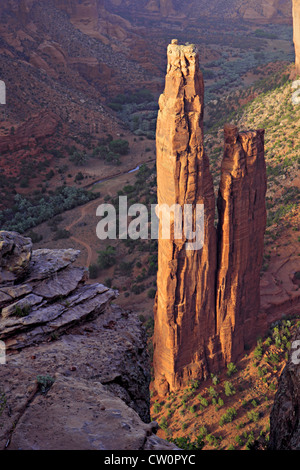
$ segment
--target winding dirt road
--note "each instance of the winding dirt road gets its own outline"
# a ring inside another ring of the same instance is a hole
[[[86,215],[88,208],[94,204],[95,204],[95,200],[93,200],[85,205],[80,207],[80,217],[72,222],[71,224],[66,227],[66,231],[71,231],[72,228],[77,225],[83,220]],[[81,245],[86,249],[87,253],[86,268],[89,268],[90,265],[92,260],[92,251],[91,246],[84,241],[75,237],[76,236],[71,236],[70,238],[77,243]]]
[[[122,176],[134,173],[140,168],[137,165],[135,168],[121,172],[117,174],[106,177],[101,180],[92,183],[83,187],[86,189],[89,189],[96,185],[113,179],[117,179]],[[64,228],[68,231],[71,231],[72,228],[77,225],[83,220],[86,215],[89,208],[94,204],[95,204],[95,200],[94,200],[80,207],[80,217],[72,222],[72,223]],[[71,239],[85,248],[87,252],[86,268],[90,267],[92,260],[92,249],[90,245],[83,240],[78,238],[74,236],[70,236]],[[144,163],[151,163],[155,161],[154,159]]]

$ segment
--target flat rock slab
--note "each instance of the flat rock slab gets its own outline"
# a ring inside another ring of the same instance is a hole
[[[137,314],[125,312],[117,306],[113,305],[92,321],[76,326],[57,340],[24,349],[17,354],[9,354],[6,366],[0,368],[0,396],[5,396],[5,405],[0,418],[0,448],[11,450],[120,450],[158,449],[175,450],[176,446],[156,437],[157,423],[150,423],[149,412],[149,389],[150,375],[145,333],[142,329]],[[37,376],[49,376],[54,379],[54,383],[45,395],[37,387]]]

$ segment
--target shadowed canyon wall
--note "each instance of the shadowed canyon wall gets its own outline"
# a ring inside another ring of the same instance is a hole
[[[296,60],[295,58],[296,70],[299,75],[300,73],[300,0],[293,0],[293,24],[294,38],[295,52]]]
[[[196,228],[196,205],[204,205],[203,249],[186,250],[187,235],[176,237],[175,217],[171,218],[170,239],[164,239],[161,216],[159,234],[157,293],[155,305],[154,356],[155,385],[160,394],[183,387],[192,379],[202,379],[238,357],[243,351],[246,343],[253,339],[260,299],[259,284],[262,261],[266,220],[265,196],[266,190],[266,170],[264,156],[264,130],[240,132],[233,126],[225,126],[225,146],[218,202],[219,220],[218,229],[215,228],[215,198],[212,178],[203,142],[204,87],[202,74],[199,68],[199,54],[193,45],[180,46],[175,39],[168,47],[168,65],[164,93],[160,96],[157,126],[157,181],[159,206],[178,204],[185,213],[184,204],[192,206],[193,227]]]

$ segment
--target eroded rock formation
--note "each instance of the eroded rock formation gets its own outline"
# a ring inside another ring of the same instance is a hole
[[[281,375],[270,418],[270,437],[268,450],[300,450],[300,331],[299,329],[292,342],[291,352],[287,363]]]
[[[111,304],[118,293],[100,284],[87,284],[86,270],[72,265],[80,253],[75,250],[32,250],[31,240],[13,232],[2,232],[0,236],[0,353],[3,353],[3,341],[6,349],[6,365],[1,354],[0,377],[0,448],[31,450],[104,450],[175,449],[174,445],[164,441],[156,436],[157,423],[150,423],[149,404],[149,388],[150,376],[145,334],[136,315]]]
[[[300,0],[293,0],[293,27],[294,35],[295,55],[296,72],[300,75]]]
[[[186,213],[185,204],[192,205],[194,229],[196,225],[196,207],[204,204],[204,248],[188,250],[186,245],[187,237],[175,237],[175,223],[173,214],[171,236],[165,239],[161,217],[159,238],[157,292],[155,307],[154,355],[155,385],[159,393],[163,394],[186,385],[193,378],[201,379],[239,357],[245,346],[256,338],[255,329],[260,297],[259,284],[263,253],[266,218],[265,196],[266,190],[266,170],[264,156],[264,130],[240,132],[235,126],[225,125],[225,147],[218,203],[219,214],[218,237],[214,226],[215,212],[215,195],[207,157],[204,150],[203,133],[204,88],[197,49],[192,45],[180,46],[175,39],[168,47],[168,62],[165,89],[159,100],[159,111],[157,125],[157,182],[159,207],[177,205]]]
[[[57,128],[59,119],[54,113],[46,111],[42,111],[21,124],[9,135],[0,135],[0,153],[11,152],[15,152],[26,147],[34,148],[39,141],[41,141],[47,137],[52,136]]]
[[[264,130],[244,132],[239,133],[237,127],[228,125],[224,129],[225,149],[221,172],[221,179],[218,200],[219,223],[218,228],[218,264],[216,306],[217,333],[220,339],[222,353],[225,363],[233,361],[243,353],[245,345],[250,343],[255,336],[255,332],[260,305],[260,273],[263,260],[264,236],[266,225],[266,207],[265,202],[266,188],[266,168],[264,156]]]
[[[160,391],[177,388],[193,377],[202,377],[208,374],[209,364],[213,359],[214,351],[213,341],[215,330],[214,308],[215,303],[216,235],[214,225],[215,201],[213,183],[209,168],[209,163],[203,147],[203,131],[204,89],[202,73],[199,68],[199,56],[193,45],[179,46],[175,39],[168,49],[168,66],[165,90],[159,101],[159,112],[157,126],[157,171],[158,205],[166,204],[170,207],[174,204],[179,204],[184,212],[184,204],[192,205],[194,217],[196,205],[204,204],[204,231],[205,243],[202,250],[186,250],[186,237],[176,241],[174,231],[168,240],[159,239],[157,293],[155,314],[154,359],[156,386]]]

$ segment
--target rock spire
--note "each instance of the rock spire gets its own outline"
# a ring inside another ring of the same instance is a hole
[[[155,317],[154,356],[156,375],[156,385],[160,390],[177,388],[188,380],[207,374],[214,350],[213,340],[215,332],[214,308],[215,300],[216,242],[216,233],[214,225],[215,202],[213,182],[209,169],[208,159],[204,151],[203,138],[204,87],[202,74],[199,68],[199,54],[193,45],[180,46],[174,39],[168,48],[168,65],[164,93],[160,96],[157,129],[157,168],[158,204],[171,206],[178,203],[184,212],[184,204],[190,204],[194,214],[196,206],[204,204],[204,233],[205,243],[202,250],[186,250],[186,238],[176,240],[173,230],[170,239],[159,239],[158,264],[158,292],[156,300]]]
[[[296,70],[299,75],[300,75],[300,0],[293,0],[293,26],[294,34],[295,56],[295,60]]]
[[[159,393],[163,394],[186,385],[193,379],[202,379],[234,360],[243,352],[245,345],[255,337],[256,318],[259,312],[260,295],[259,290],[260,272],[262,261],[266,220],[265,196],[266,190],[266,170],[264,156],[264,130],[241,132],[234,126],[228,124],[224,129],[225,144],[218,204],[219,221],[217,230],[215,226],[215,194],[207,156],[204,149],[203,123],[204,101],[203,77],[199,67],[199,54],[194,45],[179,45],[176,39],[168,46],[168,62],[164,93],[160,96],[157,126],[157,175],[158,207],[179,207],[184,222],[188,204],[191,208],[190,217],[195,230],[200,223],[198,217],[198,207],[202,205],[204,217],[202,224],[203,246],[188,250],[186,231],[178,237],[176,213],[171,211],[170,222],[170,237],[165,236],[163,225],[164,218],[160,217],[158,256],[157,294],[155,304],[154,356],[155,386]]]

